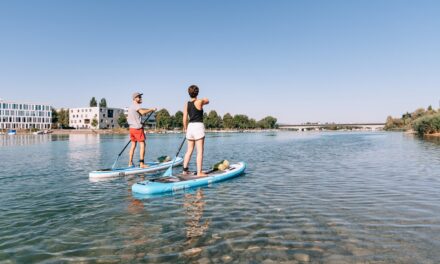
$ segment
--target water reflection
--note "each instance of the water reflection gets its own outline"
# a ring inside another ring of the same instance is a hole
[[[438,144],[440,145],[440,136],[433,136],[427,135],[429,136],[425,136],[423,139],[426,141]]]
[[[133,197],[131,193],[131,187],[135,182],[136,176],[129,176],[127,179],[125,199],[127,202],[126,211],[125,209],[126,214],[120,215],[117,220],[125,223],[121,225],[118,223],[117,228],[119,229],[120,235],[124,237],[123,244],[119,258],[123,262],[140,262],[146,257],[148,253],[144,248],[153,242],[153,236],[151,231],[144,223],[147,216],[148,218],[148,212],[147,212],[143,202]]]
[[[4,135],[0,135],[0,147],[14,146],[14,147],[18,146],[22,146],[35,144],[39,144],[46,143],[51,140],[51,136],[49,135],[16,135],[12,136]]]
[[[208,228],[210,223],[209,219],[203,222],[202,219],[206,202],[204,200],[204,194],[202,189],[198,189],[194,194],[188,193],[184,194],[184,205],[186,216],[186,232],[187,244],[191,244],[198,241],[198,239],[202,237],[205,233]]]
[[[211,188],[193,189],[189,192],[166,196],[135,198],[131,192],[131,184],[153,177],[149,175],[124,177],[97,184],[88,181],[88,173],[92,170],[110,167],[126,142],[127,138],[107,135],[72,136],[65,135],[0,137],[0,143],[10,147],[0,147],[0,262],[13,263],[103,262],[130,263],[437,263],[440,258],[440,176],[440,139],[431,137],[424,140],[402,133],[297,133],[281,132],[276,134],[233,134],[223,137],[214,137],[206,147],[206,164],[213,164],[221,157],[248,161],[249,167],[247,175]],[[165,153],[175,153],[180,137],[173,135],[152,135],[149,139],[148,156],[157,157]],[[36,144],[23,147],[19,144]]]

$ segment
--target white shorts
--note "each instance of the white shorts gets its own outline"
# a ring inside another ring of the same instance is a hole
[[[186,138],[189,140],[197,140],[201,139],[205,137],[205,128],[203,123],[201,122],[196,122],[192,123],[189,123],[187,129],[186,134]]]

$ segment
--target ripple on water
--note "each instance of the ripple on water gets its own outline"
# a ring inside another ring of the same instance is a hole
[[[218,263],[434,263],[439,260],[440,210],[440,162],[439,143],[420,140],[398,133],[301,133],[280,132],[267,134],[216,134],[207,136],[205,164],[212,164],[222,159],[248,162],[246,175],[210,187],[179,194],[139,200],[131,195],[131,184],[152,176],[118,178],[103,182],[90,182],[87,175],[90,170],[111,166],[117,153],[126,142],[126,136],[92,135],[29,137],[1,140],[0,179],[0,259],[20,263],[43,262],[77,262]],[[180,135],[151,135],[148,139],[148,158],[173,154],[180,140]],[[32,160],[32,165],[25,164],[20,160],[24,153]],[[127,163],[127,156],[122,156],[120,164]]]

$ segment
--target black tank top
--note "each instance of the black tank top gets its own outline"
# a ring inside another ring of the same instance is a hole
[[[203,107],[201,111],[197,109],[194,103],[195,101],[193,102],[188,102],[187,108],[189,116],[189,122],[191,123],[198,122],[202,122],[203,124],[203,113],[204,115]]]

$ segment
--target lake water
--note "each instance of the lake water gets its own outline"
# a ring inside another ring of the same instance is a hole
[[[131,193],[131,184],[153,176],[138,176],[119,178],[102,182],[89,182],[88,171],[111,166],[129,137],[113,135],[76,135],[0,136],[0,263],[114,262],[187,263],[440,263],[440,142],[422,140],[400,133],[314,133],[276,132],[271,133],[249,133],[209,134],[206,141],[205,167],[225,158],[231,161],[246,161],[248,166],[246,174],[235,179],[185,193],[137,200]],[[149,135],[147,159],[175,154],[182,135]],[[125,165],[128,157],[126,152],[118,164]],[[190,166],[195,169],[194,158]]]

